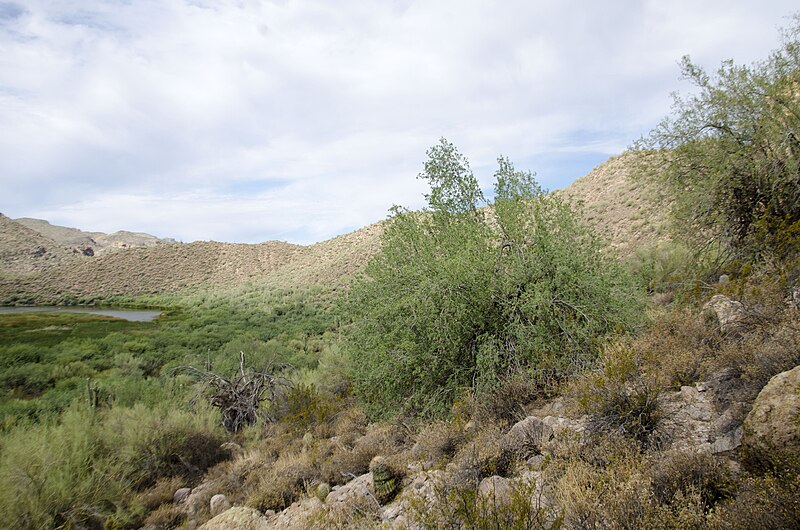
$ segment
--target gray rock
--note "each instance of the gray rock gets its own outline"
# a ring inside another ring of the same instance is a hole
[[[271,527],[267,518],[255,509],[244,507],[233,507],[215,516],[200,527],[200,530],[266,530]]]
[[[177,489],[173,496],[173,503],[178,504],[183,503],[189,496],[191,492],[191,488],[183,488]]]
[[[751,455],[759,459],[770,459],[773,453],[800,455],[800,365],[791,370],[775,375],[760,392],[744,422],[743,446]]]
[[[512,494],[513,488],[510,480],[499,476],[494,476],[483,479],[480,483],[478,489],[478,495],[485,499],[491,504],[495,506],[506,506],[510,504],[512,500]]]
[[[703,308],[703,313],[716,318],[719,324],[721,333],[728,333],[738,331],[746,322],[748,316],[743,304],[724,295],[718,294],[712,297],[710,301],[705,304]]]
[[[740,446],[743,433],[743,427],[739,425],[739,427],[716,438],[711,445],[711,453],[716,454],[723,453],[734,450]]]
[[[539,418],[535,416],[530,416],[513,425],[505,437],[504,443],[506,447],[521,458],[525,458],[536,454],[540,454],[545,446],[554,436],[554,429]]]
[[[210,512],[213,517],[220,514],[231,508],[231,505],[224,494],[215,494],[211,499],[209,505]]]
[[[372,479],[372,473],[367,473],[356,478],[344,485],[330,492],[325,499],[325,503],[329,505],[334,505],[343,503],[355,497],[371,497]]]

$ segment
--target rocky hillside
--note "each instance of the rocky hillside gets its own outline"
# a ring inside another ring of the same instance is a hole
[[[29,218],[18,218],[16,222],[42,235],[55,241],[59,244],[88,256],[99,255],[116,250],[144,247],[151,247],[162,244],[174,244],[176,240],[169,238],[161,239],[149,234],[139,232],[119,231],[108,234],[101,232],[88,232],[78,229],[54,225],[45,220]]]
[[[622,257],[632,254],[636,249],[668,239],[669,212],[672,201],[668,189],[653,176],[636,174],[637,155],[629,152],[608,160],[566,188],[557,192],[572,204],[579,207],[586,222],[594,227],[600,236],[604,238],[615,252]]]
[[[266,287],[279,288],[303,287],[312,285],[333,286],[341,283],[362,268],[379,247],[380,224],[376,224],[308,247],[273,241],[254,245],[205,242],[137,248],[84,259],[53,269],[44,274],[35,274],[0,282],[0,300],[13,303],[26,302],[33,298],[39,301],[63,301],[94,297],[182,292],[205,288],[232,288],[238,285],[255,282]]]
[[[51,239],[12,220],[0,213],[0,278],[11,278],[43,272],[74,263],[79,260],[79,256],[64,246]]]
[[[0,256],[0,263],[29,274],[26,278],[0,281],[0,301],[11,302],[72,300],[84,298],[186,291],[200,288],[227,289],[246,282],[273,288],[294,288],[317,285],[329,288],[342,284],[363,267],[379,248],[382,223],[377,223],[327,241],[304,247],[280,242],[270,242],[253,245],[204,242],[169,245],[147,234],[118,233],[107,235],[51,225],[45,221],[22,219],[18,224],[4,217],[5,224],[12,223],[16,226],[14,236],[3,235],[2,244],[10,249]],[[669,198],[651,178],[633,178],[634,155],[626,154],[611,159],[559,193],[572,203],[580,206],[585,220],[595,227],[616,253],[624,257],[642,246],[667,238],[666,228]],[[62,242],[57,260],[53,250],[39,258],[34,255],[38,248],[55,248]],[[37,261],[52,260],[52,267],[42,267]],[[92,259],[79,259],[84,254],[96,254]],[[126,248],[126,252],[109,252],[113,248]]]

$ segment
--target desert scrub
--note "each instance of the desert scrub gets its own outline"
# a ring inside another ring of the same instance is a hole
[[[223,439],[215,417],[206,411],[196,414],[181,411],[151,410],[140,405],[131,409],[93,410],[81,403],[69,408],[58,422],[53,420],[37,425],[21,425],[3,434],[0,440],[0,486],[8,493],[0,502],[0,526],[7,528],[49,527],[111,524],[113,520],[126,520],[141,512],[133,493],[154,484],[161,478],[179,476],[188,481],[199,478],[208,466],[225,457],[219,446]]]
[[[410,497],[408,519],[418,527],[425,528],[465,528],[483,530],[498,530],[502,529],[523,530],[555,530],[563,527],[563,519],[556,509],[543,503],[542,498],[535,482],[522,480],[511,483],[508,491],[504,494],[502,499],[490,495],[480,494],[476,484],[450,478],[443,478],[435,481],[432,499],[415,496]]]
[[[589,429],[597,433],[622,433],[635,439],[645,446],[650,442],[649,436],[655,429],[659,420],[659,413],[657,399],[660,389],[644,372],[646,357],[625,343],[613,343],[604,349],[600,362],[600,367],[586,373],[575,381],[572,386],[572,392],[580,410],[590,416]]]

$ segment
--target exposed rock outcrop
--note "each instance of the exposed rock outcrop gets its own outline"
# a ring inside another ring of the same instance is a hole
[[[200,527],[200,530],[268,530],[273,527],[270,523],[270,519],[254,509],[245,507],[233,507],[212,518]]]
[[[774,456],[800,456],[800,365],[791,370],[775,375],[760,392],[744,422],[744,435],[742,441],[744,447],[751,456],[759,460],[769,460]]]
[[[658,399],[661,420],[654,434],[655,439],[662,443],[664,449],[701,452],[716,454],[729,452],[740,447],[743,432],[742,423],[749,409],[748,402],[738,400],[741,394],[740,383],[737,377],[730,371],[723,371],[713,375],[709,380],[690,386],[683,386],[678,392],[663,392]]]
[[[730,333],[740,330],[747,320],[748,316],[744,306],[740,301],[733,300],[726,296],[721,294],[716,294],[703,306],[703,313],[712,318],[716,318],[719,324],[721,333]]]

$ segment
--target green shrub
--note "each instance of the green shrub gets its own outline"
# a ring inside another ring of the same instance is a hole
[[[0,500],[0,528],[15,528],[96,527],[127,519],[138,510],[133,491],[153,485],[161,478],[180,476],[185,481],[196,479],[211,465],[227,456],[219,447],[224,439],[216,416],[206,411],[196,414],[174,410],[152,410],[139,405],[129,409],[94,410],[79,402],[68,408],[59,421],[49,420],[37,425],[20,425],[7,431],[0,439],[0,486],[6,493]]]
[[[795,14],[792,26],[783,32],[783,45],[765,60],[748,66],[736,65],[731,61],[724,61],[714,75],[710,75],[686,56],[681,63],[682,76],[695,85],[696,90],[687,97],[675,96],[672,115],[664,120],[638,147],[648,150],[668,151],[666,175],[678,192],[676,205],[684,236],[697,245],[706,245],[710,237],[725,251],[756,258],[764,252],[786,257],[779,244],[783,238],[774,236],[800,221],[800,159],[798,147],[798,129],[800,125],[800,98],[796,97],[800,67],[800,16]],[[687,220],[695,222],[695,229],[686,229]],[[656,156],[657,164],[663,163],[663,156]]]
[[[488,208],[479,209],[486,202],[467,162],[445,139],[431,149],[421,177],[431,184],[427,211],[416,213],[396,207],[384,233],[381,252],[368,264],[365,275],[352,286],[347,312],[353,319],[348,348],[352,355],[354,390],[370,416],[379,417],[404,412],[425,416],[446,414],[460,390],[468,387],[481,396],[493,390],[510,374],[525,370],[562,376],[591,363],[604,336],[632,329],[642,318],[642,299],[632,279],[617,265],[604,257],[595,238],[561,199],[543,192],[530,173],[518,172],[506,159],[499,158],[494,201]]]

